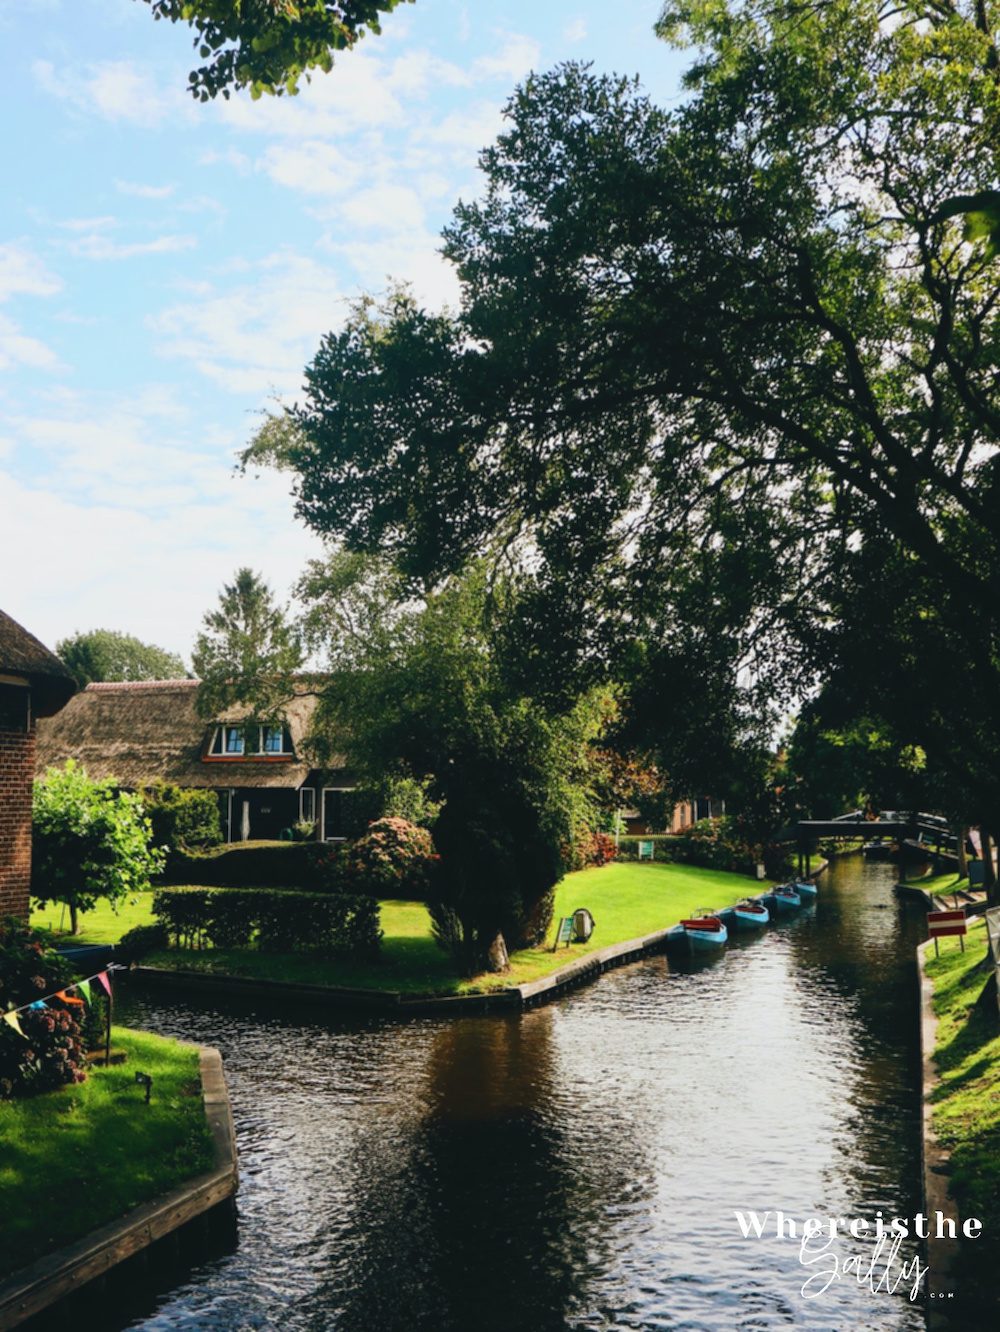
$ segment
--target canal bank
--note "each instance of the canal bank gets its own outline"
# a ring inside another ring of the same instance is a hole
[[[920,1051],[915,1009],[915,953],[923,918],[894,899],[892,870],[849,857],[830,866],[817,905],[704,961],[659,954],[608,972],[601,981],[534,1010],[451,1020],[428,1014],[404,1025],[383,1015],[313,1012],[247,997],[133,990],[123,999],[129,1021],[220,1046],[225,1058],[242,1161],[239,1247],[192,1267],[171,1285],[137,1292],[129,1321],[105,1324],[106,1330],[277,1327],[290,1332],[510,1332],[603,1332],[607,1329],[786,1327],[914,1332],[925,1325],[921,1306],[839,1279],[819,1302],[805,1299],[797,1245],[742,1237],[735,1211],[781,1209],[789,1216],[913,1216],[920,1206]],[[846,1238],[841,1255],[864,1254],[864,1245]]]
[[[231,1204],[238,1185],[236,1137],[219,1050],[203,1046],[197,1050],[201,1097],[211,1145],[210,1168],[99,1227],[0,1280],[0,1332],[7,1332],[43,1315],[54,1306],[59,1306],[55,1325],[78,1324],[70,1300],[123,1264],[142,1256],[151,1247],[213,1211]],[[39,1206],[44,1207],[44,1181],[38,1181]],[[72,1140],[85,1151],[87,1139],[74,1135]],[[122,1170],[131,1168],[127,1158],[122,1161]],[[141,1100],[136,1113],[143,1114]]]

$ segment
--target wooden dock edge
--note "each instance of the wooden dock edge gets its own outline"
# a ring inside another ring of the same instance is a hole
[[[205,1212],[233,1197],[238,1187],[237,1151],[232,1114],[219,1051],[211,1047],[199,1047],[201,1080],[206,1117],[213,1144],[213,1168],[177,1187],[167,1194],[143,1204],[70,1245],[45,1256],[0,1282],[0,1332],[12,1329]]]
[[[929,940],[916,948],[920,1013],[920,1039],[922,1070],[922,1123],[921,1146],[923,1207],[925,1217],[939,1212],[956,1223],[956,1231],[960,1228],[957,1208],[948,1191],[949,1153],[941,1146],[933,1129],[932,1095],[939,1082],[934,1056],[937,1026],[937,1018],[933,1009],[933,986],[924,965],[933,941]],[[927,1282],[927,1327],[932,1330],[954,1327],[948,1313],[956,1287],[953,1271],[959,1245],[958,1239],[937,1238],[932,1229],[927,1240],[928,1275]]]

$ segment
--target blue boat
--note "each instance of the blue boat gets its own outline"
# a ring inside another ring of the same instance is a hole
[[[719,916],[706,915],[695,918],[682,920],[680,923],[693,951],[713,950],[722,947],[728,940],[728,931]]]
[[[787,912],[799,909],[802,905],[802,899],[798,892],[788,885],[781,885],[774,889],[772,895],[774,899],[776,912]]]
[[[770,919],[770,913],[762,903],[748,898],[734,905],[733,910],[735,926],[739,929],[759,928],[767,924]]]
[[[818,894],[818,889],[815,883],[807,881],[794,881],[790,886],[807,903],[815,900]]]

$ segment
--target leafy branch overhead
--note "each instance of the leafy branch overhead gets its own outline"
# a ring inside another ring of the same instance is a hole
[[[403,0],[339,0],[338,4],[320,0],[144,0],[152,7],[154,18],[186,22],[196,30],[194,44],[204,64],[191,72],[189,87],[194,96],[205,102],[221,93],[227,99],[233,90],[248,88],[255,99],[264,94],[297,93],[299,79],[313,69],[330,70],[336,52],[351,48],[365,32],[381,33],[380,16],[395,9]]]

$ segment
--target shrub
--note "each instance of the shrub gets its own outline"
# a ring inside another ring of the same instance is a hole
[[[4,1022],[0,1022],[0,1098],[19,1096],[85,1080],[83,1017],[75,1007],[60,1007],[56,1001],[42,1009],[28,1011],[18,1015],[23,1037]],[[46,948],[43,938],[20,921],[12,918],[0,922],[0,1012],[37,1000],[72,983],[73,969],[60,955]]]
[[[152,825],[154,842],[171,850],[188,849],[202,849],[219,845],[222,839],[222,834],[218,798],[213,790],[184,789],[161,781],[139,791],[143,805]]]
[[[786,848],[775,843],[762,843],[751,839],[738,817],[726,816],[719,818],[701,820],[673,839],[675,859],[691,864],[748,874],[753,874],[758,863],[764,862],[766,874],[773,878],[783,877],[788,867]]]
[[[125,933],[116,945],[115,957],[128,963],[138,961],[150,953],[166,947],[169,941],[167,931],[161,923],[137,926]]]
[[[671,863],[677,859],[674,845],[677,841],[677,836],[654,836],[624,835],[619,838],[617,853],[617,859],[636,862],[639,858],[639,843],[649,841],[653,842],[653,858],[655,862],[664,863]]]
[[[378,902],[374,897],[337,893],[266,889],[163,888],[154,894],[153,913],[178,946],[203,947],[207,944],[221,948],[257,946],[262,952],[314,951],[370,957],[377,954],[381,937]]]
[[[576,830],[572,844],[564,849],[564,860],[569,870],[575,871],[590,867],[606,865],[617,857],[617,848],[613,836],[604,831],[597,831],[582,823]]]
[[[338,848],[329,844],[285,842],[277,845],[234,844],[217,851],[203,853],[180,851],[171,856],[165,878],[171,883],[240,888],[259,887],[300,889],[309,891],[340,885],[335,876],[331,876],[331,865],[336,861]]]
[[[424,828],[400,818],[386,817],[373,822],[366,834],[347,849],[344,864],[347,880],[355,889],[388,896],[426,898],[436,860],[431,834]]]

